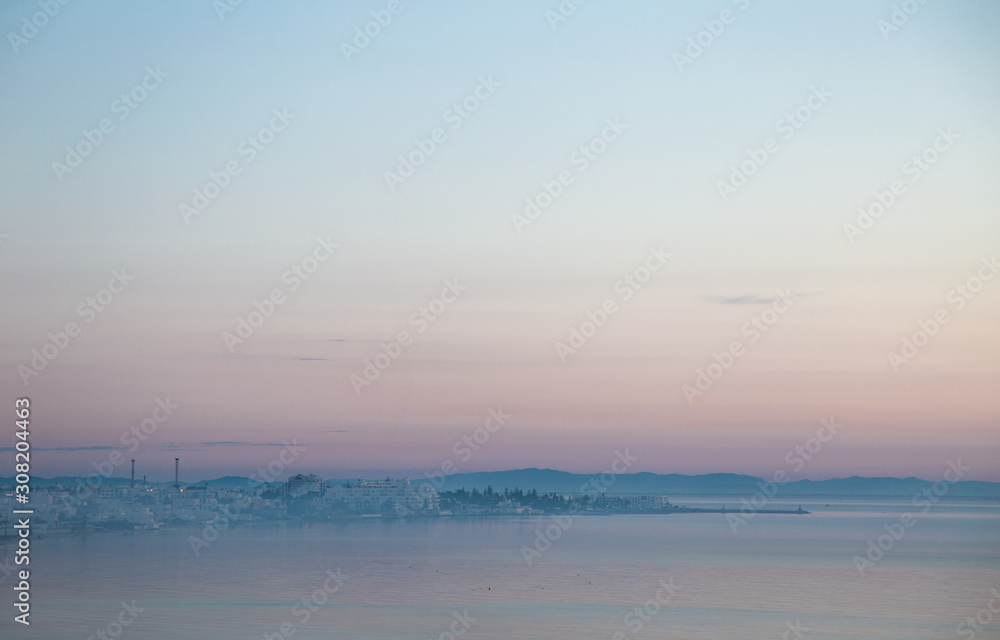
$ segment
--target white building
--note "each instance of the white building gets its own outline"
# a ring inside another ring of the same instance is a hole
[[[323,494],[327,487],[325,482],[318,476],[314,474],[305,475],[300,474],[291,477],[287,482],[283,484],[280,490],[281,495],[292,498],[312,492],[313,493]]]
[[[350,511],[362,513],[379,513],[387,506],[397,511],[418,512],[424,511],[437,512],[440,506],[440,501],[436,490],[431,487],[410,485],[408,478],[396,479],[388,479],[379,481],[361,480],[346,486],[335,486],[328,489],[327,496],[337,500],[342,500]]]

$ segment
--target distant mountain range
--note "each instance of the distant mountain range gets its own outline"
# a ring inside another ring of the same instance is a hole
[[[604,487],[599,474],[578,474],[554,470],[532,468],[519,470],[457,474],[436,479],[411,478],[411,483],[433,486],[440,491],[475,488],[481,491],[490,486],[498,492],[506,488],[534,489],[542,493],[576,494],[586,485]],[[607,488],[608,493],[641,494],[742,496],[758,492],[763,479],[748,475],[721,473],[697,475],[643,473],[618,474]],[[785,496],[913,496],[932,486],[935,482],[912,477],[904,478],[882,477],[853,477],[815,481],[801,480],[785,483],[779,493]],[[983,497],[1000,498],[1000,483],[983,481],[961,481],[948,485],[948,497]],[[259,482],[237,476],[226,477],[194,483],[180,483],[185,486],[207,484],[211,487],[237,487],[260,486]],[[55,485],[74,486],[79,479],[75,477],[60,477],[49,479],[34,477],[31,484],[38,487]],[[103,480],[107,485],[122,486],[131,482],[126,478],[107,478]],[[328,479],[329,484],[343,484],[356,479]],[[13,485],[14,478],[0,478],[0,484]],[[173,483],[159,483],[155,486],[169,485]]]
[[[749,495],[761,490],[757,483],[765,483],[761,478],[747,475],[722,473],[696,475],[643,473],[617,475],[607,491],[611,493],[686,495]],[[435,486],[440,490],[469,489],[476,488],[481,491],[490,485],[495,490],[506,488],[536,489],[540,492],[579,493],[584,486],[603,486],[598,474],[577,474],[553,470],[533,468],[509,471],[457,474],[433,481],[411,478],[411,483]],[[932,486],[935,482],[911,477],[905,478],[879,477],[874,478],[852,477],[817,481],[803,480],[788,482],[779,488],[783,496],[825,495],[834,496],[913,496]],[[948,495],[958,497],[1000,497],[1000,483],[981,481],[961,481],[949,485]]]

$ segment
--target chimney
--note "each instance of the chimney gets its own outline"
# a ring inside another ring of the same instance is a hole
[[[131,459],[131,488],[134,488],[135,484],[135,459]]]
[[[179,489],[179,458],[175,458],[175,483],[174,487]]]

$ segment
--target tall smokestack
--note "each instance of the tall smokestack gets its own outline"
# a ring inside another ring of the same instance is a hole
[[[131,488],[134,488],[135,484],[135,459],[131,459]]]
[[[179,489],[179,458],[175,458],[175,483],[174,487]]]

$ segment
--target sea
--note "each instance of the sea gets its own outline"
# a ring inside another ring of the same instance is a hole
[[[756,514],[740,523],[720,513],[654,515],[379,518],[320,524],[271,523],[230,525],[204,546],[190,541],[204,531],[192,528],[45,536],[32,542],[30,627],[14,623],[14,575],[3,575],[0,638],[57,640],[102,638],[183,640],[338,639],[549,639],[586,640],[669,639],[891,639],[1000,638],[1000,500],[945,499],[924,513],[907,499],[812,498],[771,501],[766,508],[805,509],[808,515]],[[693,507],[736,509],[736,499],[694,497],[675,501]],[[9,562],[15,549],[8,543],[2,551]]]

